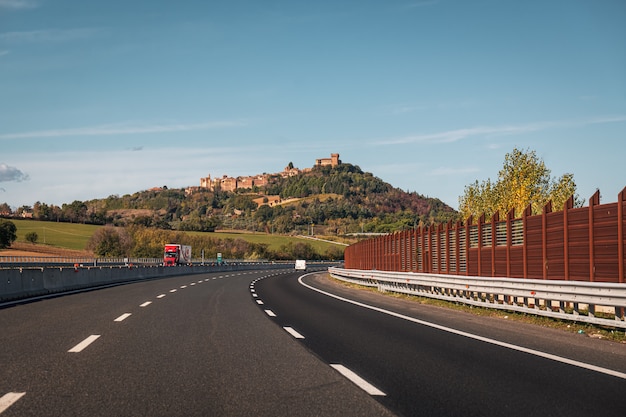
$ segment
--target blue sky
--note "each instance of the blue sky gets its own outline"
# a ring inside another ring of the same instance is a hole
[[[56,204],[127,194],[157,186],[176,188],[199,184],[200,177],[236,176],[280,171],[290,162],[301,168],[312,166],[315,159],[339,152],[343,161],[354,164],[399,188],[439,198],[455,209],[466,184],[496,178],[506,154],[516,148],[536,151],[555,177],[572,172],[581,198],[587,199],[599,188],[604,202],[614,202],[626,183],[626,3],[622,0],[508,0],[264,1],[168,1],[0,0],[0,201],[15,207],[41,202]]]

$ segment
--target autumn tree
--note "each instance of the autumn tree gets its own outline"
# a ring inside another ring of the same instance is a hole
[[[92,251],[95,255],[103,257],[123,257],[128,256],[132,246],[132,241],[128,233],[124,229],[107,226],[99,229],[94,233],[88,242],[87,249]]]
[[[567,173],[556,179],[551,177],[551,172],[546,166],[543,160],[538,157],[535,151],[523,151],[516,148],[510,153],[506,154],[504,164],[498,175],[498,180],[494,183],[489,179],[480,183],[476,181],[472,184],[465,187],[464,195],[459,198],[459,208],[462,218],[473,216],[477,217],[483,214],[490,218],[495,212],[507,213],[513,208],[518,216],[530,205],[533,214],[539,214],[547,203],[552,200],[554,210],[561,210],[568,199],[574,195],[575,206],[582,205],[576,194],[576,185],[574,181],[573,174]]]

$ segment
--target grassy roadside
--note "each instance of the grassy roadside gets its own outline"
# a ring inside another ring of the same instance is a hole
[[[610,328],[584,323],[578,323],[546,317],[510,311],[486,308],[468,305],[459,303],[407,294],[387,292],[383,293],[374,288],[346,282],[333,278],[329,274],[329,278],[340,285],[359,290],[372,292],[394,298],[401,299],[425,305],[431,305],[460,311],[478,316],[487,317],[491,317],[521,322],[543,327],[553,328],[573,333],[583,334],[589,337],[599,339],[612,341],[626,344],[626,334],[624,330]]]

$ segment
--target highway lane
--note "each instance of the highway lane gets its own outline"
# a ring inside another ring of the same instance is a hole
[[[148,281],[30,303],[0,310],[0,416],[286,416],[391,416],[389,411],[310,352],[289,334],[273,322],[250,294],[250,282],[277,274],[295,278],[293,270],[203,274]]]
[[[262,309],[271,309],[277,326],[293,328],[303,339],[297,339],[326,363],[344,365],[386,395],[372,397],[399,415],[412,416],[519,416],[537,415],[558,416],[622,416],[626,413],[623,399],[626,391],[626,345],[594,340],[578,335],[498,319],[484,318],[384,296],[379,294],[348,289],[333,283],[323,276],[305,276],[304,282],[333,293],[388,309],[401,314],[473,334],[479,338],[469,337],[358,306],[318,293],[302,285],[293,277],[285,275],[256,281],[251,289],[252,295],[263,302]],[[536,355],[534,351],[543,352],[607,370],[612,375]]]

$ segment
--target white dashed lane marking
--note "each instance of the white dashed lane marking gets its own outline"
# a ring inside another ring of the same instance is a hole
[[[295,338],[298,339],[304,339],[304,336],[302,335],[291,327],[283,327],[287,332]]]
[[[331,364],[330,366],[352,382],[359,387],[365,391],[369,394],[375,396],[386,396],[386,394],[366,381],[358,375],[349,369],[342,365],[338,364]]]
[[[7,409],[13,404],[17,401],[23,396],[25,395],[25,392],[20,393],[16,392],[9,392],[0,398],[0,413],[4,412]]]
[[[83,350],[100,337],[100,335],[91,335],[81,342],[69,350],[68,352],[77,353],[81,352]]]
[[[131,313],[125,313],[121,315],[114,320],[116,322],[120,322],[124,320],[130,316],[131,316]]]
[[[151,301],[147,301],[143,303],[139,306],[141,307],[145,307],[151,304],[152,303]]]

